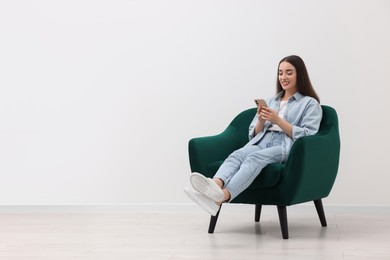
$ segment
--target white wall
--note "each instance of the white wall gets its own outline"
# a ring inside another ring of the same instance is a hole
[[[343,0],[321,1],[304,0],[294,1],[237,1],[122,0],[42,1],[1,1],[0,8],[0,205],[47,204],[189,203],[182,191],[183,186],[188,185],[189,167],[187,149],[188,140],[193,137],[220,133],[238,112],[253,106],[253,98],[274,95],[277,64],[282,57],[298,53],[305,61],[314,85],[324,104],[334,106],[339,113],[342,147],[339,174],[331,196],[324,202],[329,204],[390,205],[390,173],[388,169],[389,123],[387,119],[390,72],[390,2],[386,0],[362,1]]]

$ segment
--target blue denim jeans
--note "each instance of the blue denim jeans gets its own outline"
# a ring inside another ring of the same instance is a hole
[[[260,173],[263,168],[269,164],[287,160],[287,158],[283,158],[283,154],[289,155],[288,154],[289,150],[286,154],[281,151],[285,145],[285,132],[268,131],[259,142],[253,145],[245,146],[231,153],[218,170],[214,177],[223,180],[225,188],[230,192],[231,200],[233,199],[247,188],[255,179]]]

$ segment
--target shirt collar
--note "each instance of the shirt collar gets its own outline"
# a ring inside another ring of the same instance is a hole
[[[291,97],[293,98],[297,101],[300,101],[304,96],[300,93],[298,91]],[[282,95],[283,97],[284,91],[283,89],[282,91],[281,91],[276,95],[276,99],[281,99]]]

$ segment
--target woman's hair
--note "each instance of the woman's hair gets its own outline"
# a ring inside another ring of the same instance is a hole
[[[297,76],[297,81],[296,83],[298,92],[302,94],[302,95],[309,96],[315,99],[319,102],[320,102],[320,100],[313,87],[310,80],[304,61],[298,56],[294,55],[292,55],[284,58],[279,62],[277,76],[277,93],[281,92],[283,89],[280,83],[279,78],[279,67],[282,62],[287,62],[294,66],[296,70]]]

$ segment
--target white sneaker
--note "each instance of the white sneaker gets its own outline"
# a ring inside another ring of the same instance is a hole
[[[190,177],[190,181],[192,185],[195,190],[211,199],[216,202],[222,202],[224,198],[224,194],[222,190],[213,179],[208,178],[201,174],[197,173],[192,173]]]
[[[188,187],[185,187],[184,190],[185,194],[198,205],[208,212],[210,214],[213,216],[216,216],[220,208],[214,201],[207,197],[195,191]]]

